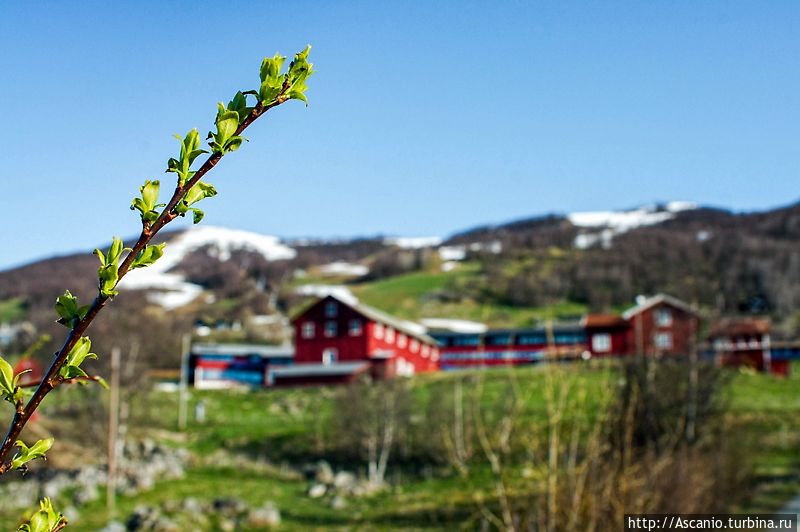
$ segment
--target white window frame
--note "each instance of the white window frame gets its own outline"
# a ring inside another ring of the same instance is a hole
[[[390,344],[393,344],[395,340],[395,330],[391,327],[387,327],[386,330],[385,341]]]
[[[379,323],[374,323],[373,330],[373,335],[375,338],[380,340],[384,338],[385,330],[383,324]]]
[[[654,338],[654,343],[656,348],[661,350],[665,350],[672,349],[674,345],[673,342],[672,332],[656,332]]]
[[[419,346],[419,341],[415,339],[412,339],[410,343],[409,348],[412,353],[418,353],[420,345]]]
[[[404,348],[407,346],[408,340],[407,336],[403,333],[399,333],[397,337],[397,344],[399,348]]]
[[[662,327],[668,327],[672,325],[673,321],[673,317],[671,308],[666,307],[660,307],[655,309],[655,322],[657,326]]]
[[[348,335],[352,337],[361,336],[363,333],[363,325],[361,320],[356,318],[349,320],[348,325]]]
[[[304,339],[313,339],[315,336],[315,322],[304,322],[301,327],[301,337]]]
[[[335,338],[338,334],[338,323],[335,321],[326,321],[324,328],[324,336],[327,338]]]
[[[328,301],[325,305],[324,312],[326,318],[333,318],[337,317],[338,313],[338,306],[336,302],[332,301]]]
[[[598,353],[607,353],[611,351],[612,347],[612,339],[610,333],[597,333],[592,336],[592,351]]]

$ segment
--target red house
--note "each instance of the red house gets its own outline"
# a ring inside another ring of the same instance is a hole
[[[641,354],[651,356],[662,356],[687,355],[696,344],[699,322],[698,314],[687,304],[673,297],[663,294],[659,294],[649,298],[642,298],[637,305],[624,312],[622,317],[629,323],[626,354]]]
[[[439,351],[435,341],[425,333],[422,326],[392,317],[374,308],[355,302],[346,302],[328,295],[293,319],[295,335],[295,351],[294,366],[277,369],[267,376],[268,385],[332,383],[347,382],[362,374],[368,374],[375,378],[389,378],[397,376],[408,376],[418,373],[438,370]]]

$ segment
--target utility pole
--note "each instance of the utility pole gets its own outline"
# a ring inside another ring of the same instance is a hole
[[[107,491],[107,510],[110,518],[114,518],[116,509],[115,504],[116,488],[118,435],[119,425],[119,409],[120,365],[121,352],[120,348],[115,346],[111,352],[111,377],[109,407],[108,452]]]

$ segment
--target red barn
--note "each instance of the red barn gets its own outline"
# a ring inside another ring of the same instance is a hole
[[[294,366],[274,373],[271,384],[307,384],[323,382],[347,382],[362,373],[369,373],[375,378],[390,378],[396,376],[408,376],[418,373],[438,370],[439,351],[435,341],[424,332],[424,327],[414,323],[397,319],[371,307],[355,302],[346,302],[328,295],[293,319],[295,334],[295,353]]]
[[[699,323],[698,314],[687,304],[673,297],[661,294],[648,298],[642,298],[637,305],[624,312],[622,317],[629,323],[627,343],[627,354],[635,354],[639,353],[652,356],[662,356],[687,355],[695,344]]]

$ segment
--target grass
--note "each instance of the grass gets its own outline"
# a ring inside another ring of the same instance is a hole
[[[21,298],[14,298],[0,301],[0,323],[17,321],[23,318],[25,314],[24,303]]]
[[[481,278],[480,264],[465,262],[450,272],[430,271],[416,272],[370,282],[353,285],[351,289],[361,301],[389,313],[406,319],[417,320],[423,318],[446,318],[463,319],[483,322],[495,327],[520,327],[529,326],[547,319],[555,319],[578,316],[586,312],[587,306],[578,303],[563,301],[544,307],[522,307],[493,303],[485,303],[470,299],[447,302],[446,292],[450,289],[475,283]]]
[[[347,499],[347,507],[334,510],[326,499],[312,500],[306,494],[308,482],[280,471],[281,462],[308,463],[328,457],[315,452],[317,438],[326,438],[322,421],[334,412],[333,389],[323,388],[265,390],[249,393],[229,391],[191,393],[190,413],[200,400],[206,406],[206,423],[191,422],[183,437],[177,437],[177,394],[148,392],[137,395],[132,404],[132,436],[156,438],[169,445],[185,445],[197,456],[206,456],[218,450],[263,456],[276,465],[273,472],[218,467],[204,460],[192,466],[183,479],[161,482],[152,490],[118,500],[119,515],[128,516],[139,504],[157,505],[190,497],[206,502],[218,497],[237,497],[256,507],[270,500],[281,510],[283,530],[412,530],[445,528],[442,523],[475,519],[474,498],[490,489],[491,479],[485,465],[474,467],[466,478],[444,468],[425,473],[395,467],[390,469],[391,489],[370,496]],[[800,385],[800,368],[796,363],[792,377],[785,379],[736,371],[727,390],[730,407],[730,423],[739,428],[739,435],[754,439],[756,482],[741,512],[777,511],[787,499],[800,493]],[[476,372],[421,375],[412,380],[412,400],[417,406],[428,402],[440,386],[448,386],[456,376],[481,376],[483,404],[502,402],[510,392],[509,383],[512,378],[525,399],[524,419],[536,424],[547,420],[544,393],[549,373],[544,366]],[[593,416],[615,382],[615,372],[606,364],[594,364],[560,366],[560,375],[568,377],[573,391],[585,391],[586,399],[581,408],[569,411],[566,416]],[[81,509],[81,518],[71,530],[98,530],[108,521],[103,498]],[[15,516],[7,515],[0,525],[5,530]],[[80,393],[70,394],[71,400],[80,401]]]

